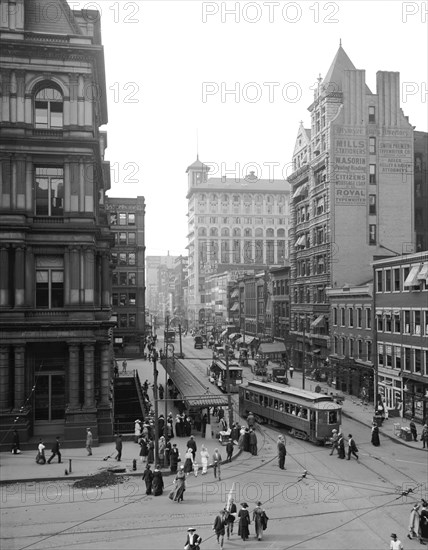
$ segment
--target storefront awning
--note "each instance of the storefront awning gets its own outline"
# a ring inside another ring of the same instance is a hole
[[[238,311],[239,309],[239,303],[237,302],[235,303],[234,303],[230,309],[230,311]]]
[[[241,334],[239,333],[233,333],[229,335],[229,340],[233,341],[236,340],[236,339],[241,337]]]
[[[428,262],[427,262],[425,263],[424,263],[420,271],[417,276],[417,279],[420,280],[424,280],[428,282]]]
[[[279,353],[286,352],[285,344],[282,342],[275,342],[273,343],[263,343],[259,346],[258,353],[262,354]]]
[[[228,331],[227,330],[227,329],[223,331],[220,336],[223,338],[226,336]]]
[[[419,285],[418,275],[420,268],[420,264],[417,264],[412,267],[405,281],[404,282],[403,287],[406,288]]]
[[[325,317],[323,313],[322,315],[320,315],[310,324],[310,328],[314,328],[318,327],[320,328],[325,327]]]
[[[302,195],[307,191],[308,187],[308,185],[307,184],[303,184],[297,188],[292,197],[292,199],[297,198],[297,197]]]
[[[239,289],[236,289],[232,292],[231,297],[232,298],[237,298],[239,295]]]

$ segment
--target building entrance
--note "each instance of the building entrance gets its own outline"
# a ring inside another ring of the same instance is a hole
[[[63,432],[63,428],[65,413],[65,378],[64,373],[57,371],[39,374],[36,379],[35,384],[34,411],[34,435],[39,435],[43,436],[50,435],[59,435]]]

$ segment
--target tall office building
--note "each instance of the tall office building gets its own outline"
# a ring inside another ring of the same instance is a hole
[[[327,358],[329,346],[329,309],[326,293],[328,287],[339,288],[346,284],[361,285],[371,279],[371,262],[374,256],[408,253],[414,250],[413,148],[413,128],[400,108],[400,85],[398,72],[377,72],[377,88],[374,94],[365,83],[365,71],[356,69],[341,45],[325,78],[320,80],[309,109],[311,116],[311,129],[300,126],[293,156],[294,173],[289,177],[292,196],[290,207],[290,247],[292,318],[292,328],[295,338],[296,363],[301,364],[304,357],[315,364]]]
[[[66,442],[82,442],[87,426],[92,426],[94,441],[111,439],[113,428],[111,394],[112,373],[110,292],[111,288],[110,251],[112,240],[104,205],[104,194],[110,187],[110,166],[103,158],[107,135],[98,129],[107,122],[107,112],[103,49],[99,13],[91,10],[71,10],[65,1],[1,1],[0,8],[0,48],[2,108],[0,114],[0,412],[1,441],[6,442],[15,426],[23,442],[38,436],[53,438],[58,435]]]
[[[226,271],[244,272],[245,270],[264,269],[276,265],[283,265],[288,258],[288,232],[289,186],[286,181],[272,179],[268,180],[260,179],[252,172],[243,178],[208,178],[209,167],[198,159],[187,168],[188,178],[188,252],[189,256],[188,271],[188,317],[190,326],[204,326],[207,320],[213,317],[213,312],[206,302],[206,296],[210,301],[211,294],[206,285],[207,279],[214,274]]]

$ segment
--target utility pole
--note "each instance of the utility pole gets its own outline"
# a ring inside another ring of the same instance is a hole
[[[159,459],[158,455],[159,445],[158,443],[159,439],[159,434],[158,411],[158,386],[157,382],[158,376],[157,366],[158,354],[156,348],[153,348],[152,354],[153,366],[154,384],[153,388],[154,402],[155,424],[155,433],[154,450],[155,466],[159,463]]]
[[[302,364],[302,389],[305,389],[305,379],[306,371],[305,373],[306,361],[306,323],[306,319],[304,320],[303,329],[303,351],[302,355],[303,359]]]
[[[180,349],[179,358],[181,359],[183,358],[182,345],[182,330],[181,323],[179,323],[179,339]]]
[[[231,429],[233,422],[232,395],[231,397],[230,386],[230,381],[229,358],[229,351],[230,347],[227,343],[225,347],[226,355],[226,383],[227,393],[228,405],[229,429]]]

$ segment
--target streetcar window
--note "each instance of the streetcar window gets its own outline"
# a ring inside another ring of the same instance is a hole
[[[271,409],[273,406],[273,399],[271,398],[269,398],[268,402],[269,400],[269,403],[268,405]]]
[[[268,406],[268,397],[266,396],[264,396],[264,400],[263,405],[266,409]]]
[[[305,419],[309,418],[308,417],[308,409],[304,408],[301,408],[301,417]]]
[[[263,405],[263,395],[259,395],[259,404],[262,405]]]
[[[333,424],[337,423],[337,411],[329,411],[328,416],[328,420],[329,424]]]
[[[279,406],[279,409],[282,413],[284,409],[284,404],[281,402]]]
[[[285,412],[288,413],[290,412],[290,405],[287,403],[285,403]]]
[[[250,395],[248,391],[245,391],[245,400],[249,401],[250,399]]]
[[[295,415],[296,415],[296,411],[294,405],[290,405],[290,414]]]
[[[278,401],[276,400],[274,400],[274,408],[277,409],[278,409]]]
[[[299,407],[297,414],[298,417],[302,417],[302,407]]]

